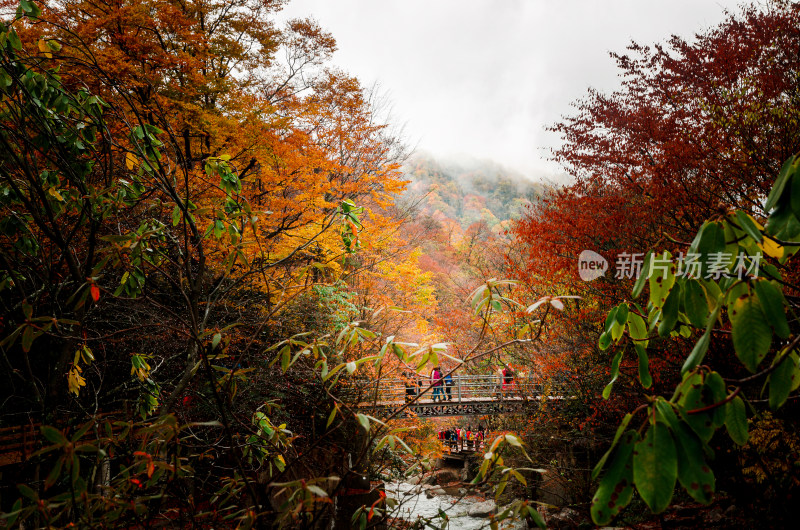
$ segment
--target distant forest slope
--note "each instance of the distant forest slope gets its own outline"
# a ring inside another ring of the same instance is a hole
[[[406,177],[411,181],[403,198],[412,202],[419,202],[420,214],[430,216],[439,221],[454,220],[464,229],[476,222],[483,220],[493,232],[498,233],[509,228],[510,220],[519,218],[524,212],[526,207],[540,198],[546,190],[546,184],[532,182],[521,175],[493,162],[470,160],[455,162],[444,162],[427,155],[418,155],[407,162],[405,168]]]

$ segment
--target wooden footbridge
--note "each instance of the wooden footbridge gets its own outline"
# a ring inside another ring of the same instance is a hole
[[[359,380],[355,382],[354,388],[359,394],[359,408],[377,417],[386,417],[396,413],[404,417],[410,416],[431,417],[506,414],[520,412],[525,406],[547,402],[558,402],[564,399],[563,395],[551,386],[547,388],[541,383],[526,379],[522,380],[515,379],[512,383],[504,385],[497,375],[453,375],[453,385],[442,385],[438,393],[428,380],[421,383],[402,379],[385,379],[378,381]]]

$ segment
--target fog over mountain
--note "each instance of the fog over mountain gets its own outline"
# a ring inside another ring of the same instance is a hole
[[[407,178],[411,181],[403,198],[406,203],[417,205],[419,213],[440,220],[450,219],[456,221],[464,228],[478,221],[485,221],[492,230],[498,232],[508,228],[510,220],[519,218],[528,206],[539,199],[552,183],[543,181],[535,182],[520,172],[507,168],[495,161],[483,159],[454,157],[435,157],[427,153],[418,153],[408,160],[404,168]]]

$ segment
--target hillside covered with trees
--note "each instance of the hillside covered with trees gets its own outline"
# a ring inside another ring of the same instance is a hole
[[[438,221],[455,220],[465,229],[474,223],[483,221],[495,234],[507,230],[511,227],[510,221],[522,217],[526,209],[543,194],[547,186],[540,182],[533,182],[520,174],[488,161],[467,160],[453,161],[439,161],[429,155],[418,154],[407,161],[404,170],[410,183],[403,195],[407,202],[419,202],[420,213],[431,217]]]

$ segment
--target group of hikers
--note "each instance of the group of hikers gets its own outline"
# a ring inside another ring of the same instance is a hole
[[[453,450],[479,450],[483,444],[486,432],[481,424],[474,432],[470,425],[462,427],[451,428],[438,432],[439,439],[444,445],[448,446]]]
[[[453,376],[449,373],[444,375],[439,365],[432,370],[430,377],[430,385],[433,389],[432,399],[434,402],[439,401],[452,401],[452,387],[454,384]],[[419,395],[426,389],[422,377],[415,373],[409,372],[405,372],[404,376],[406,392],[406,402],[409,402]]]
[[[454,385],[454,379],[450,372],[443,372],[440,366],[436,366],[431,372],[429,378],[430,386],[434,390],[431,396],[432,402],[443,401],[453,401],[452,388]],[[405,400],[409,402],[419,395],[426,389],[422,377],[414,372],[406,371],[404,375],[406,395]],[[504,365],[501,375],[501,386],[504,393],[509,392],[512,388],[514,384],[514,372],[508,365]]]

